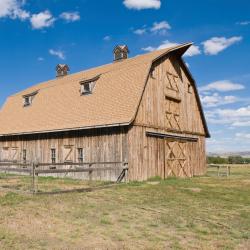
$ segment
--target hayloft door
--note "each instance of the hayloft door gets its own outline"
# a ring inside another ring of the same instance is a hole
[[[164,174],[164,178],[173,177],[186,177],[190,176],[189,159],[188,161],[187,152],[187,146],[188,142],[175,140],[165,139],[165,155]]]

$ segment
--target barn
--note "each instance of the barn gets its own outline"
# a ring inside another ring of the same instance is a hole
[[[113,52],[114,60],[108,64],[70,75],[68,65],[59,64],[56,68],[57,74],[55,79],[35,85],[23,91],[8,97],[0,112],[0,162],[33,162],[57,164],[62,163],[69,165],[75,163],[100,163],[104,165],[124,163],[128,166],[127,178],[131,181],[135,180],[140,181],[156,176],[166,178],[171,176],[182,177],[190,177],[204,174],[206,170],[206,162],[205,141],[209,134],[195,82],[182,57],[192,44],[189,43],[137,56],[132,58],[128,58],[129,50],[127,46],[116,46]],[[109,171],[96,171],[94,179],[113,180],[119,176],[120,172],[113,169]]]

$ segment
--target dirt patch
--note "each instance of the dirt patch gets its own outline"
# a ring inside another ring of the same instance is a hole
[[[161,183],[158,181],[150,181],[148,182],[147,183],[147,184],[152,185],[157,185]]]
[[[198,193],[202,191],[202,189],[200,188],[184,188],[182,189],[193,191],[191,192],[195,192]]]

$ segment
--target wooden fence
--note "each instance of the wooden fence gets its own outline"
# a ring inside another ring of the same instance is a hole
[[[38,191],[38,176],[41,175],[57,174],[80,173],[89,173],[89,180],[92,181],[92,173],[95,171],[119,170],[121,171],[115,183],[119,183],[123,181],[128,182],[128,162],[95,162],[73,163],[32,163],[0,162],[0,172],[4,172],[12,174],[25,174],[31,176],[31,192],[37,195]],[[110,167],[97,167],[101,165],[111,165]],[[86,191],[85,189],[79,190],[66,190],[69,191]],[[70,168],[62,168],[65,166],[70,166]],[[119,167],[112,165],[120,165]],[[89,191],[91,190],[86,190]]]
[[[229,177],[231,173],[231,167],[230,165],[214,164],[210,164],[209,163],[208,168],[216,168],[217,170],[217,175],[218,177],[223,176]]]

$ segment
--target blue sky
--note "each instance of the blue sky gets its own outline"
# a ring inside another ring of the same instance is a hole
[[[0,0],[0,66],[1,70],[0,79],[0,107],[4,102],[7,96],[39,82],[47,80],[55,77],[55,67],[57,63],[67,63],[70,67],[72,73],[81,70],[111,62],[112,58],[112,49],[117,44],[127,44],[131,51],[130,56],[136,55],[175,44],[192,41],[194,45],[185,56],[185,60],[197,82],[212,138],[208,140],[207,144],[209,152],[238,151],[250,150],[250,0],[229,1],[225,0],[190,1],[178,0],[110,0],[106,1],[86,0],[45,0],[41,1],[23,0]]]

